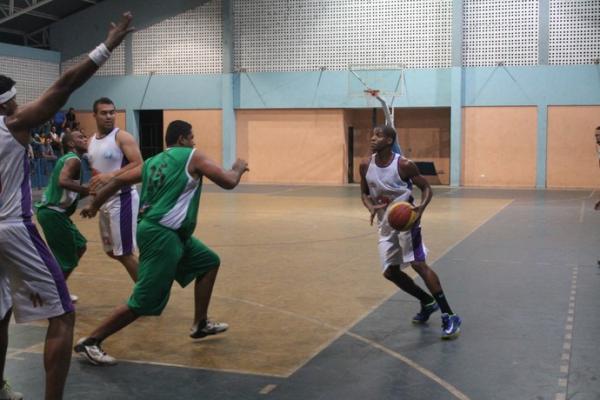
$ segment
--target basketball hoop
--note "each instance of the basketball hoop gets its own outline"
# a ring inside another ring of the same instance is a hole
[[[364,92],[374,97],[380,96],[379,95],[380,91],[376,89],[365,89]]]

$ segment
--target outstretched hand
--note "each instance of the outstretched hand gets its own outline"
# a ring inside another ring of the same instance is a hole
[[[80,215],[84,218],[90,218],[90,219],[95,217],[98,211],[99,210],[91,205],[91,204],[84,207],[80,213]]]
[[[112,22],[108,32],[107,37],[104,43],[108,49],[110,51],[114,50],[122,42],[126,35],[134,31],[134,28],[129,26],[133,18],[131,12],[125,12],[122,16],[118,23]]]
[[[245,160],[238,158],[235,162],[232,168],[233,169],[240,172],[240,173],[244,173],[248,171],[249,171],[248,164]]]

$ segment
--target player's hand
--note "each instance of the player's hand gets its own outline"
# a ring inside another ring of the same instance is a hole
[[[89,186],[89,190],[91,194],[95,194],[101,187],[107,184],[111,180],[112,176],[111,174],[107,173],[103,174],[98,174],[93,176],[90,181]]]
[[[234,164],[232,168],[233,169],[242,173],[249,171],[248,167],[248,163],[245,160],[241,159],[238,158]]]
[[[125,37],[129,33],[134,31],[134,28],[129,26],[133,18],[131,12],[125,12],[117,24],[112,22],[108,32],[107,37],[104,42],[107,48],[111,51],[118,47]]]
[[[82,210],[80,213],[80,215],[84,218],[94,218],[96,215],[98,211],[98,209],[94,207],[91,204],[82,209]]]
[[[595,204],[594,208],[595,210],[600,211],[600,201],[599,201]]]
[[[420,220],[424,211],[424,209],[420,206],[415,206],[414,208],[413,206],[413,211],[417,213],[417,217],[415,220],[415,224],[419,222],[417,221],[421,221]]]
[[[369,208],[370,214],[370,225],[373,225],[374,219],[380,209],[384,209],[387,205],[388,204],[376,204],[378,205],[373,205],[373,206]]]

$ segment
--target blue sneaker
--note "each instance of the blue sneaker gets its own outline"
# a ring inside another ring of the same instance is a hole
[[[441,319],[442,317],[442,339],[447,340],[453,339],[457,337],[460,333],[460,326],[462,321],[458,315],[454,314],[455,315],[442,314]]]
[[[422,324],[426,322],[427,322],[431,315],[432,314],[438,310],[439,310],[439,308],[438,304],[434,301],[432,303],[425,305],[421,305],[421,310],[413,317],[412,322],[415,324]]]

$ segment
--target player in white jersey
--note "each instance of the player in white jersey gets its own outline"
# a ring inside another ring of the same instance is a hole
[[[103,97],[94,102],[93,109],[98,131],[91,136],[88,147],[88,158],[90,162],[93,175],[90,185],[90,190],[94,191],[109,182],[111,178],[125,171],[141,166],[143,162],[139,148],[133,136],[115,126],[116,111],[114,103],[110,99]],[[108,200],[102,207],[99,214],[99,222],[100,232],[106,254],[110,257],[116,259],[124,266],[134,282],[137,280],[138,261],[134,253],[136,246],[136,236],[137,216],[139,205],[139,197],[135,186],[126,186]]]
[[[442,339],[449,339],[457,337],[460,331],[461,319],[453,313],[442,290],[438,276],[426,263],[427,250],[422,239],[420,221],[424,211],[432,198],[432,191],[430,185],[420,174],[419,170],[413,162],[392,151],[392,147],[396,139],[396,130],[391,126],[385,125],[374,128],[371,141],[372,156],[360,164],[362,201],[371,214],[371,224],[376,216],[378,218],[379,250],[384,277],[394,283],[401,289],[419,300],[421,304],[421,310],[413,318],[413,323],[425,323],[433,312],[442,309]],[[403,200],[414,205],[412,193],[413,183],[421,190],[421,203],[413,208],[419,217],[410,231],[402,232],[393,229],[388,223],[386,216],[386,210],[389,204]],[[401,266],[410,264],[421,277],[432,295],[427,293],[416,284],[413,279],[401,270]]]
[[[595,131],[596,148],[598,157],[599,165],[600,167],[600,126],[598,126]],[[600,211],[600,199],[595,205],[594,209],[598,211]],[[600,266],[600,260],[598,260],[598,266]]]
[[[27,153],[31,129],[50,119],[66,102],[71,93],[89,79],[110,56],[112,50],[118,46],[130,30],[131,14],[125,13],[118,25],[112,24],[105,41],[89,54],[87,58],[68,70],[36,100],[21,107],[17,105],[15,83],[11,78],[0,75],[0,316],[0,367],[1,381],[0,396],[4,399],[21,399],[22,395],[11,391],[4,381],[4,369],[8,339],[8,325],[13,311],[17,323],[47,318],[49,322],[44,353],[44,364],[46,372],[45,399],[62,399],[64,387],[70,364],[74,321],[74,309],[59,265],[40,236],[32,220],[32,205],[29,164]]]

